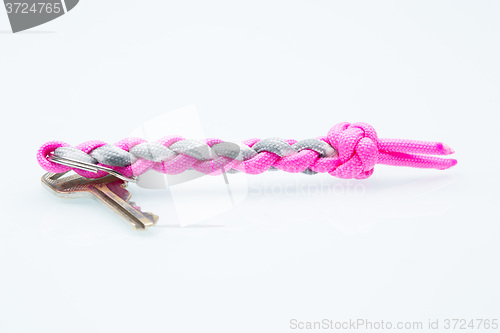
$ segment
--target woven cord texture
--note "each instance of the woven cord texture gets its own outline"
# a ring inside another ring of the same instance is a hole
[[[379,139],[373,127],[365,123],[344,123],[336,124],[325,136],[298,141],[275,138],[265,139],[250,139],[240,143],[233,143],[215,139],[207,139],[203,141],[185,139],[180,136],[171,136],[165,137],[156,142],[148,142],[139,138],[126,138],[112,145],[101,141],[89,141],[74,147],[60,141],[52,141],[45,144],[38,150],[37,157],[38,162],[46,171],[55,173],[68,172],[71,168],[49,160],[52,155],[104,166],[115,170],[128,177],[138,176],[151,169],[168,174],[179,174],[189,169],[193,169],[206,174],[217,175],[223,172],[244,172],[250,174],[258,174],[270,170],[281,170],[294,173],[302,172],[306,174],[327,173],[340,178],[351,179],[363,179],[372,175],[376,164],[421,168],[446,169],[453,166],[458,162],[454,159],[447,159],[431,155],[448,155],[455,152],[444,143],[397,139]],[[100,178],[107,174],[103,171],[95,173],[78,169],[73,169],[77,173],[86,178]]]

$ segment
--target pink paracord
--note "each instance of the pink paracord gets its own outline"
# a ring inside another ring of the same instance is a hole
[[[268,170],[272,167],[285,171],[295,173],[309,170],[313,172],[327,172],[336,177],[348,179],[352,178],[361,179],[369,177],[373,173],[375,164],[380,164],[420,168],[447,169],[457,164],[456,159],[447,159],[428,155],[449,155],[455,152],[444,143],[396,139],[379,139],[373,127],[365,123],[340,123],[333,127],[326,136],[316,138],[330,145],[338,151],[338,155],[327,157],[321,156],[319,152],[312,149],[304,149],[294,154],[283,156],[267,151],[260,151],[254,156],[246,160],[239,160],[223,156],[219,156],[212,160],[202,160],[180,153],[173,157],[163,161],[153,161],[142,158],[138,158],[133,164],[126,166],[115,166],[103,165],[119,172],[127,177],[138,176],[151,169],[168,174],[179,174],[191,168],[207,174],[215,174],[232,169],[251,174],[259,174]],[[70,147],[65,142],[53,141],[45,144],[39,149],[37,156],[38,162],[47,172],[60,173],[70,171],[70,167],[55,163],[48,158],[60,147]],[[116,147],[128,152],[133,147],[146,141],[139,138],[128,138],[115,143]],[[89,141],[74,147],[89,155],[93,150],[107,144],[100,141]],[[185,139],[179,136],[171,136],[158,140],[164,147],[169,148],[172,144]],[[88,178],[99,178],[105,176],[105,172],[94,173],[78,169],[73,169],[76,173]],[[242,143],[249,147],[253,147],[261,139],[249,139]],[[217,139],[208,139],[204,142],[210,147],[224,141]],[[284,140],[291,145],[295,144],[297,140]]]

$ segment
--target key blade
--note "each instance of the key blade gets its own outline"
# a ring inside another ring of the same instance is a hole
[[[120,181],[123,185],[123,180],[116,180],[118,181],[108,184],[98,184],[92,187],[91,192],[116,213],[120,215],[130,222],[135,229],[144,229],[157,223],[159,217],[150,213],[144,213],[137,207],[132,206],[128,201],[131,196],[127,190],[121,186]],[[114,191],[119,189],[118,194]]]
[[[111,175],[96,179],[90,179],[82,177],[78,175],[64,176],[66,173],[55,174],[53,173],[48,173],[42,176],[42,185],[58,197],[67,199],[89,197],[101,202],[128,221],[135,229],[144,229],[155,224],[160,218],[152,213],[142,212],[139,207],[134,206],[129,202],[131,195],[129,191],[124,188],[127,183],[120,179]]]

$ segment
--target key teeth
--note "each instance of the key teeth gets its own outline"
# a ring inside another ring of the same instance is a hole
[[[158,222],[159,218],[160,217],[156,215],[148,212],[142,212],[142,214],[148,218],[152,223],[152,225],[154,225]]]
[[[152,225],[156,224],[159,219],[160,218],[156,215],[152,213],[148,212],[144,212],[142,211],[140,206],[137,206],[135,202],[131,201],[129,202],[128,202],[131,206],[143,215],[152,222]]]
[[[128,204],[138,211],[144,214],[144,211],[143,213],[141,207],[136,204],[135,202],[131,201],[127,201]]]
[[[159,218],[157,215],[148,212],[144,212],[140,209],[142,208],[135,203],[137,202],[131,201],[132,194],[123,186],[127,183],[123,183],[118,187],[113,187],[112,190],[114,192],[130,205],[132,207],[143,215],[149,220],[151,221],[151,224],[146,226],[147,227],[156,224]]]
[[[122,199],[128,203],[130,203],[129,202],[131,198],[131,194],[124,186],[126,183],[120,180],[116,180],[118,181],[108,184],[107,185],[108,188]]]

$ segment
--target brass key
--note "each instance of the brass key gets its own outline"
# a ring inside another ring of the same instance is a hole
[[[143,212],[132,202],[130,202],[131,195],[129,191],[125,189],[127,182],[111,175],[96,179],[90,179],[75,175],[62,177],[67,173],[46,173],[41,179],[44,187],[48,189],[60,198],[75,198],[90,197],[105,204],[108,207],[131,223],[135,229],[144,229],[155,224],[158,220],[158,216],[151,213]]]

